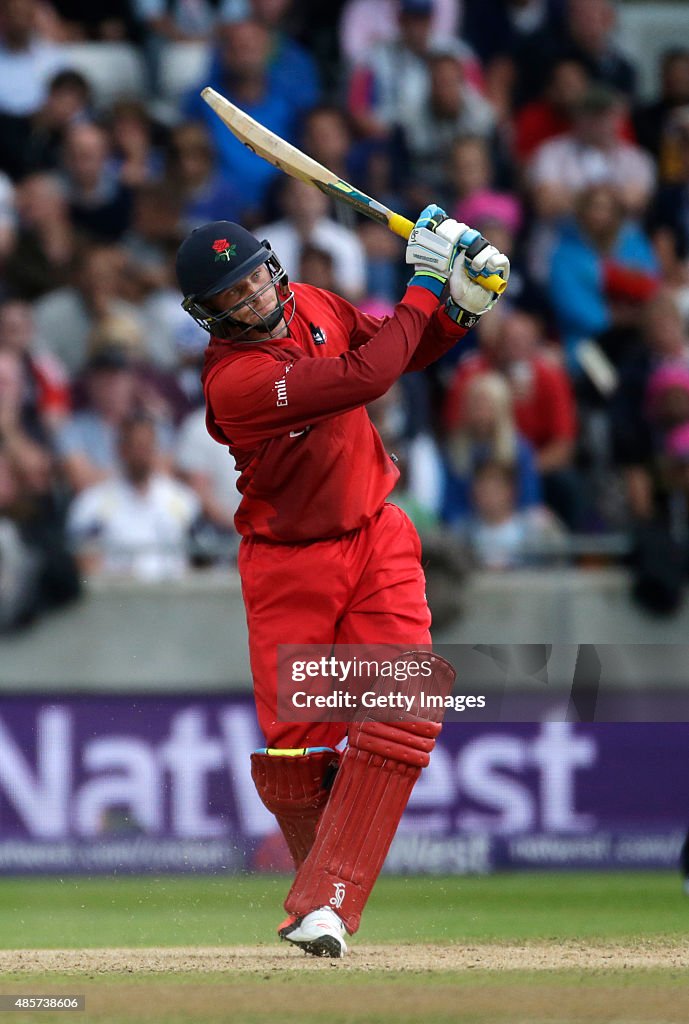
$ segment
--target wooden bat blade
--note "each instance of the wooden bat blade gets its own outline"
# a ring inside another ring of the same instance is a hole
[[[384,225],[404,239],[408,239],[414,226],[413,222],[388,208],[343,180],[334,173],[258,122],[211,87],[205,87],[200,95],[238,140],[251,151],[287,174],[314,186],[330,197],[349,204],[360,213]],[[475,279],[481,286],[500,294],[507,284],[497,275]]]
[[[317,187],[326,194],[353,206],[363,214],[388,226],[392,218],[399,217],[389,209],[342,180],[337,175],[255,120],[212,88],[206,87],[201,94],[204,99],[238,140],[250,150],[287,174]],[[403,218],[398,218],[410,226],[404,237],[408,236],[414,224]]]

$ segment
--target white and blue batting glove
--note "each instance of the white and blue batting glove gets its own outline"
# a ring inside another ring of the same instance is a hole
[[[467,328],[473,327],[481,316],[493,308],[499,297],[495,292],[487,290],[472,280],[472,278],[496,274],[507,282],[510,274],[510,263],[508,257],[493,246],[480,234],[469,229],[470,233],[474,236],[466,247],[462,246],[464,239],[460,239],[460,248],[449,278],[450,294],[445,305],[446,312],[458,325]]]
[[[470,230],[467,226],[448,218],[444,210],[435,204],[431,204],[422,211],[409,237],[406,253],[406,263],[414,266],[415,272],[408,285],[418,285],[426,288],[439,298],[451,273],[455,258],[461,250],[456,247],[463,234]]]

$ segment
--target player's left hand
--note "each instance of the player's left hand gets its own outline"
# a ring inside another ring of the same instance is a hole
[[[422,211],[409,237],[406,253],[406,263],[414,265],[415,275],[409,283],[426,287],[439,297],[451,272],[453,264],[460,251],[458,243],[463,233],[469,231],[467,226],[448,218],[444,210],[435,204],[431,204]]]
[[[446,304],[446,310],[453,320],[462,326],[471,327],[479,317],[493,308],[499,297],[496,293],[487,290],[473,281],[471,277],[484,276],[495,274],[508,282],[510,271],[510,263],[508,257],[491,244],[477,232],[470,231],[472,237],[468,246],[464,248],[462,243],[467,236],[459,241],[459,251],[449,278],[450,296]]]

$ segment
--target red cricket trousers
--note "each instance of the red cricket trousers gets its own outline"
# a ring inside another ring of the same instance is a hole
[[[258,721],[268,747],[287,748],[322,746],[335,747],[347,734],[347,723],[277,722],[277,644],[400,644],[406,647],[430,644],[430,615],[425,596],[425,580],[420,561],[422,548],[415,528],[402,509],[388,502],[367,524],[340,537],[303,544],[272,543],[258,538],[244,538],[240,546],[238,563],[247,618],[251,664]]]

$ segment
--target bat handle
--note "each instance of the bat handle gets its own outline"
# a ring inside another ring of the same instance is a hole
[[[500,296],[507,286],[507,282],[497,274],[488,275],[471,276],[471,280],[487,290],[495,293]],[[396,213],[391,213],[388,219],[388,226],[390,230],[404,239],[408,239],[414,227],[414,223],[410,220]]]

